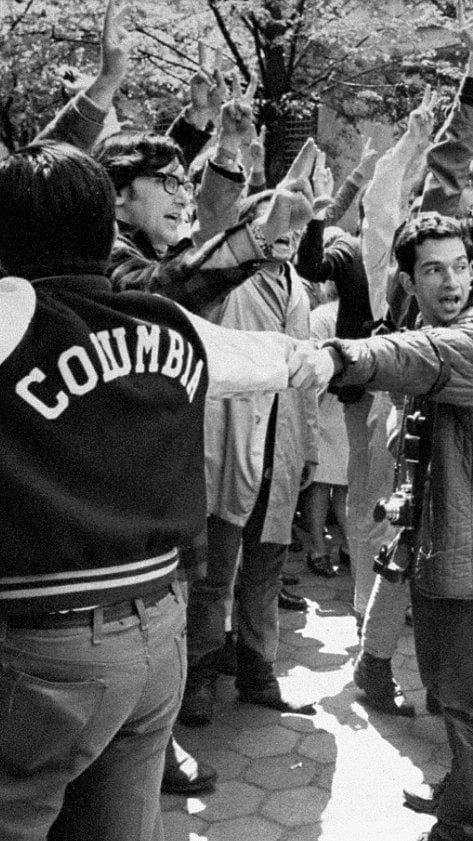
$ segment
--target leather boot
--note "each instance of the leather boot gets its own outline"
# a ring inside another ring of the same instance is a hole
[[[417,812],[428,814],[435,815],[449,778],[448,772],[438,783],[430,784],[422,784],[417,789],[403,790],[404,799],[407,806]]]
[[[291,703],[282,698],[280,688],[271,663],[267,662],[260,654],[245,645],[238,639],[236,646],[237,666],[235,686],[238,691],[240,700],[246,702],[269,707],[284,712],[289,712],[307,715],[313,715],[317,712],[312,704],[298,706]]]
[[[171,734],[166,751],[164,772],[161,789],[162,793],[189,795],[213,788],[217,775],[216,769],[204,762],[198,761],[181,746]]]
[[[390,714],[404,716],[415,716],[415,706],[407,704],[401,689],[392,676],[391,659],[378,658],[366,652],[361,652],[357,659],[354,670],[354,681],[357,687],[363,690],[367,698],[368,703],[375,709]]]
[[[215,685],[220,671],[220,650],[205,656],[197,663],[188,669],[186,684],[178,719],[183,724],[190,727],[199,727],[208,725],[212,718],[216,693]]]

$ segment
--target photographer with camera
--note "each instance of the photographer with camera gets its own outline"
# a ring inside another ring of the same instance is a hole
[[[430,452],[422,494],[422,508],[414,534],[412,590],[416,648],[422,677],[435,675],[453,759],[451,771],[444,784],[437,811],[438,820],[430,832],[422,836],[423,841],[464,841],[473,835],[473,532],[471,522],[471,494],[473,466],[473,308],[470,301],[472,274],[467,249],[471,244],[460,221],[435,213],[422,213],[407,222],[397,235],[394,248],[401,282],[407,294],[415,297],[420,310],[420,329],[357,340],[332,339],[320,352],[331,354],[335,385],[368,385],[373,390],[403,391],[412,397],[422,397],[430,439]]]

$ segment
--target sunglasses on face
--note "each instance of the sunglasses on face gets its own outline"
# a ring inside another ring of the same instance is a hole
[[[151,172],[146,172],[142,174],[153,178],[161,182],[165,191],[170,195],[175,195],[180,187],[183,187],[188,195],[192,195],[194,189],[193,182],[186,179],[182,179],[175,175],[158,171]]]

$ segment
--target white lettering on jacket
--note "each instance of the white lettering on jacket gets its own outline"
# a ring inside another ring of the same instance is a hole
[[[105,383],[130,374],[155,373],[174,380],[185,389],[189,403],[193,400],[200,381],[204,363],[201,359],[195,362],[193,347],[179,332],[154,325],[137,324],[134,332],[127,333],[124,327],[88,334],[96,359],[85,347],[74,345],[59,355],[57,366],[64,388],[52,395],[48,388],[48,376],[36,366],[16,384],[16,393],[39,413],[49,420],[57,419],[69,406],[71,396],[82,396],[96,388],[100,380]]]

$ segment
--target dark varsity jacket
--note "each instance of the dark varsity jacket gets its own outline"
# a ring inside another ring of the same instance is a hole
[[[0,282],[0,390],[3,405],[0,418],[2,504],[0,508],[0,614],[15,611],[48,611],[140,597],[152,591],[178,564],[174,546],[187,544],[205,523],[205,485],[203,471],[203,417],[207,378],[207,361],[201,340],[184,312],[164,298],[138,292],[112,293],[109,280],[99,274],[45,278],[32,282],[7,279]]]

